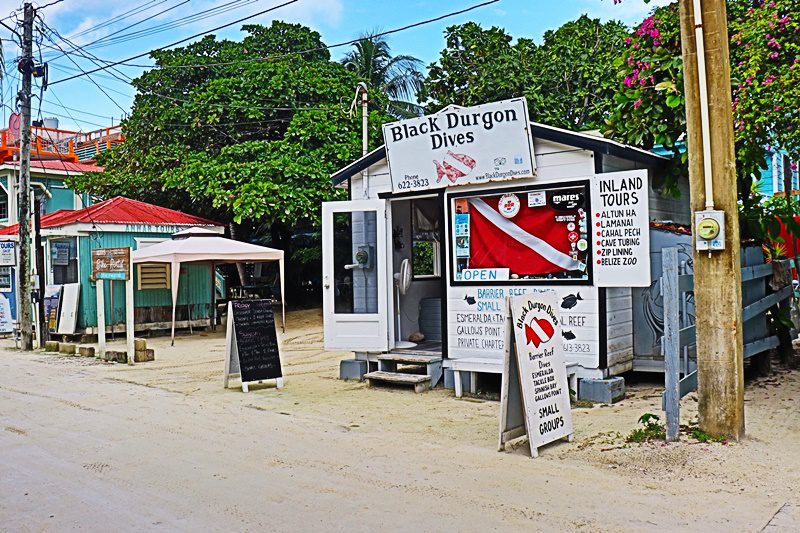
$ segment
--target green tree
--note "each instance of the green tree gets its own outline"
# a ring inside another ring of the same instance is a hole
[[[421,108],[413,102],[421,87],[423,75],[420,71],[423,62],[410,55],[391,56],[391,48],[383,36],[364,35],[353,45],[353,49],[345,54],[341,62],[347,69],[355,73],[362,81],[366,82],[371,93],[375,91],[385,94],[388,98],[387,112],[398,118],[406,118],[421,115]]]
[[[585,15],[545,33],[542,44],[537,46],[532,40],[523,38],[516,41],[502,29],[495,27],[485,30],[475,23],[449,27],[446,32],[446,48],[442,51],[438,62],[431,65],[421,95],[421,101],[427,101],[428,110],[436,110],[447,104],[469,105],[521,96],[526,97],[532,119],[546,124],[578,130],[599,128],[604,122],[617,87],[608,74],[624,46],[627,30],[623,24],[613,21],[604,23]]]
[[[158,67],[148,71],[132,82],[137,92],[130,117],[122,123],[126,141],[100,158],[106,172],[72,178],[71,187],[100,196],[122,194],[235,223],[290,226],[302,221],[317,222],[320,202],[341,196],[342,192],[331,187],[329,174],[360,156],[361,142],[361,120],[346,113],[358,78],[337,62],[332,60],[318,33],[299,25],[275,22],[270,26],[245,25],[246,38],[238,42],[207,37],[188,46],[151,54]],[[380,124],[389,119],[384,113],[372,111],[370,119],[370,136],[374,144],[380,140]],[[381,94],[372,98],[382,103]]]
[[[790,0],[780,0],[755,3],[749,0],[728,0],[727,5],[730,40],[730,52],[738,189],[741,202],[742,229],[746,236],[772,236],[776,230],[776,216],[794,227],[790,214],[794,209],[789,205],[783,211],[774,205],[768,209],[761,205],[761,196],[753,192],[753,182],[760,177],[760,170],[765,167],[764,148],[773,147],[787,151],[794,160],[800,158],[800,5]],[[681,141],[686,130],[686,123],[678,3],[657,9],[638,26],[627,41],[627,50],[617,63],[619,90],[615,98],[616,105],[607,122],[606,134],[647,149],[659,144],[673,153],[673,167],[665,185],[669,190],[677,177],[687,172],[685,147]]]

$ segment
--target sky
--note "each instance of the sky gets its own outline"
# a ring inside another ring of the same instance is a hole
[[[245,23],[268,24],[275,19],[304,24],[318,31],[327,45],[349,41],[374,31],[386,31],[474,6],[486,0],[410,0],[406,1],[356,0],[301,0],[257,17],[251,15],[285,2],[281,0],[132,0],[124,3],[101,0],[37,0],[33,6],[45,6],[38,12],[47,26],[77,45],[87,46],[94,55],[108,61],[124,59],[245,17],[246,21],[215,32],[219,38],[241,39],[240,26]],[[612,0],[501,0],[465,13],[391,35],[387,38],[394,55],[407,54],[420,58],[426,65],[435,62],[444,46],[444,31],[447,26],[473,21],[485,27],[499,26],[515,38],[524,37],[540,42],[544,33],[584,14],[604,20],[617,19],[631,26],[639,22],[656,6],[667,4],[669,0],[656,0],[647,4],[642,0],[626,0],[616,6]],[[117,123],[133,102],[134,91],[129,85],[104,72],[56,84],[44,92],[41,105],[34,101],[34,118],[56,116],[61,130],[90,131]],[[0,27],[5,69],[1,87],[4,105],[0,119],[5,126],[15,101],[19,77],[12,61],[21,53],[9,29]],[[41,50],[44,60],[50,62],[50,82],[74,75],[79,67],[88,70],[97,66],[77,57],[77,67],[45,38],[34,50]],[[17,18],[21,19],[20,3],[0,0],[0,17],[11,15],[2,22],[13,27]],[[124,33],[143,32],[119,43],[93,42],[102,39],[121,35],[120,31],[132,24]],[[143,69],[136,67],[119,67],[127,76],[136,77]],[[332,49],[332,56],[338,59],[349,49],[345,46]],[[147,57],[135,61],[138,65],[147,63]],[[68,50],[63,40],[57,44]]]

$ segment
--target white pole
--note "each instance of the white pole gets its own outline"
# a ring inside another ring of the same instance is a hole
[[[701,0],[693,0],[698,74],[702,138],[703,148],[703,155],[705,202],[706,209],[714,209],[713,188],[713,179],[711,157],[711,142],[706,65],[703,30],[702,11]]]
[[[97,279],[96,284],[97,310],[98,345],[98,352],[97,357],[104,358],[106,350],[106,331],[105,308],[105,297],[104,299],[105,283],[103,279]]]
[[[134,361],[134,285],[133,266],[131,261],[129,268],[129,279],[125,282],[126,296],[126,329],[127,351],[127,361],[129,365],[133,365]]]

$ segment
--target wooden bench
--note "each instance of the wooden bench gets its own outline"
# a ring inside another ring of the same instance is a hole
[[[483,358],[458,358],[448,360],[448,367],[454,372],[455,395],[458,399],[463,396],[461,372],[470,372],[470,393],[474,395],[477,391],[477,373],[487,373],[502,374],[503,370],[503,360]],[[568,383],[569,388],[577,396],[577,363],[571,362],[566,363]]]

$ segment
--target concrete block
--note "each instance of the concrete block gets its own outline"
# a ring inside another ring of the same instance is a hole
[[[445,367],[444,372],[444,386],[446,389],[453,390],[455,389],[455,381],[454,376],[455,374],[453,370]],[[470,372],[461,372],[462,391],[470,391]]]
[[[81,356],[90,357],[94,357],[95,355],[95,348],[92,346],[79,346],[78,351]]]
[[[59,343],[59,352],[63,354],[72,355],[76,354],[76,345],[72,343]]]
[[[106,360],[110,362],[127,363],[127,353],[123,351],[112,351],[108,350],[110,351],[106,351]]]
[[[605,379],[580,379],[578,395],[580,400],[587,400],[602,403],[613,403],[619,401],[624,398],[625,392],[625,383],[623,377],[618,376]]]
[[[364,374],[366,374],[368,370],[368,364],[366,360],[348,359],[340,361],[340,371],[339,378],[343,380],[349,380],[354,379],[359,381],[363,379]]]
[[[134,350],[137,351],[143,351],[147,349],[146,340],[144,339],[139,338],[135,338],[134,341]]]
[[[59,352],[59,342],[57,341],[46,341],[45,344],[45,351],[48,352]]]
[[[145,349],[141,350],[136,350],[134,354],[134,362],[143,362],[154,361],[155,357],[153,349]]]

